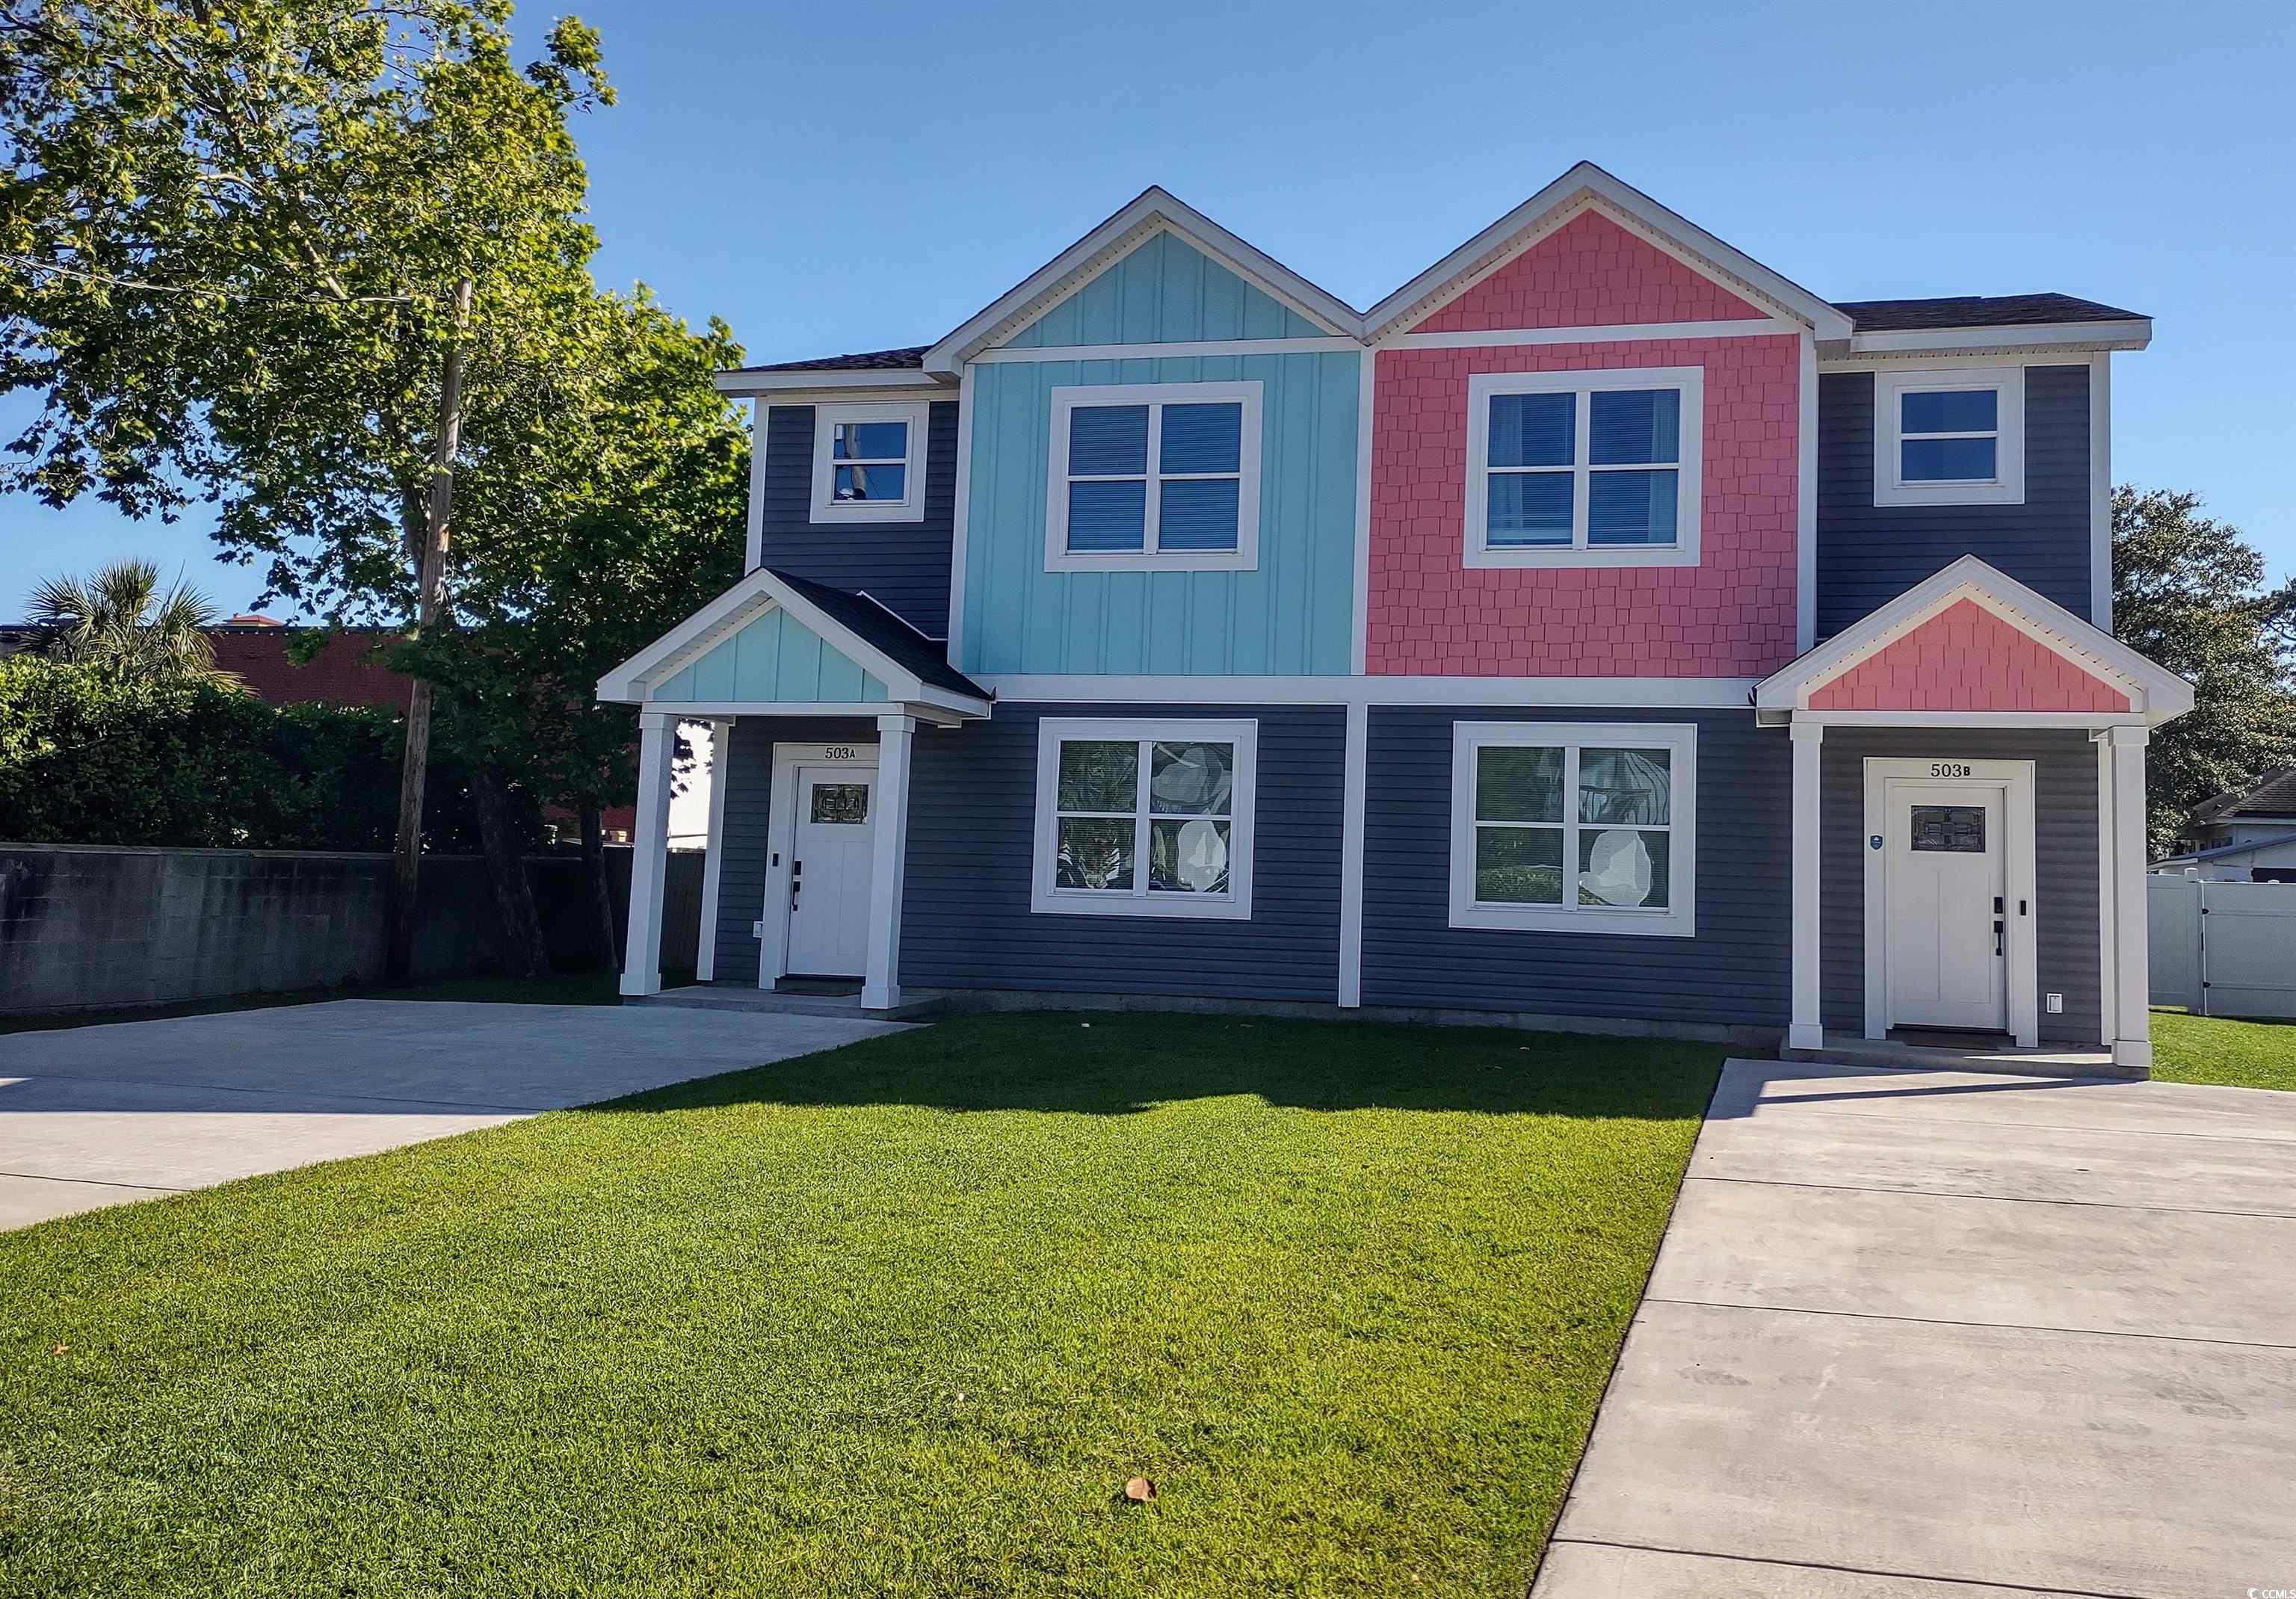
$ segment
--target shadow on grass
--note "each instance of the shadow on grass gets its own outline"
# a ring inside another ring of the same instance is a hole
[[[1282,1107],[1329,1111],[1372,1109],[1636,1119],[1696,1117],[1705,1109],[1727,1049],[1720,1045],[1518,1031],[1143,1013],[1046,1012],[968,1016],[759,1068],[701,1078],[586,1107],[592,1112],[659,1112],[746,1105],[831,1106],[907,1105],[952,1111],[1026,1111],[1102,1115],[1130,1115],[1172,1102],[1249,1094]]]

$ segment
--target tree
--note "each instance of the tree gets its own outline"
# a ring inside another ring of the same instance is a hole
[[[92,491],[133,514],[174,515],[196,496],[217,503],[219,543],[241,562],[263,562],[270,591],[336,620],[439,622],[448,576],[450,509],[462,454],[530,426],[554,403],[560,333],[594,295],[586,267],[595,240],[580,218],[586,180],[565,124],[570,114],[610,102],[594,32],[571,18],[553,26],[545,58],[520,70],[511,62],[506,0],[0,0],[0,392],[37,390],[45,400],[0,480],[60,506]],[[407,726],[393,965],[402,972],[410,937],[430,690],[418,680]]]
[[[2158,663],[2193,681],[2194,709],[2155,732],[2148,759],[2149,832],[2155,853],[2168,852],[2195,805],[2218,793],[2247,785],[2264,770],[2296,758],[2296,579],[2267,588],[2264,558],[2234,527],[2197,514],[2202,502],[2197,494],[2120,486],[2113,493],[2114,623],[2117,636]]]
[[[215,668],[213,645],[205,630],[216,620],[216,608],[207,597],[181,579],[162,592],[159,567],[146,561],[122,558],[84,578],[62,576],[42,580],[30,595],[31,619],[46,632],[40,652],[49,659],[90,666],[116,677],[148,679],[183,678],[234,685],[236,676]]]

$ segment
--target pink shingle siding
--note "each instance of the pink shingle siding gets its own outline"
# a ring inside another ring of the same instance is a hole
[[[1765,676],[1795,656],[1799,339],[1784,335],[1562,345],[1390,349],[1376,356],[1366,669],[1373,674]],[[1695,365],[1706,368],[1702,551],[1696,567],[1464,568],[1468,377],[1472,373]]]
[[[2101,680],[1970,600],[1961,600],[1812,693],[1808,701],[1812,710],[1882,710],[2126,712],[2131,709],[2128,694]]]
[[[1642,241],[1605,216],[1587,210],[1410,329],[1416,332],[1437,332],[1759,318],[1766,313]]]

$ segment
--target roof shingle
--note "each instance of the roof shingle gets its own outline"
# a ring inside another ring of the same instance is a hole
[[[2146,321],[2144,315],[2059,292],[1997,296],[1964,296],[1834,302],[1836,308],[1849,316],[1859,332],[1924,330],[2112,321]]]
[[[2247,789],[2224,793],[2202,803],[2194,809],[2192,819],[2195,824],[2244,816],[2296,816],[2296,764],[2267,771],[2255,784]]]
[[[923,357],[930,346],[916,346],[847,354],[809,359],[742,367],[735,370],[747,373],[815,372],[922,370]]]

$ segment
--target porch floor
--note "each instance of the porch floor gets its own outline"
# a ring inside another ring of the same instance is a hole
[[[1777,1058],[1789,1061],[1941,1070],[1987,1071],[2032,1075],[2145,1079],[2150,1074],[2144,1069],[2115,1065],[2108,1049],[2080,1050],[2054,1046],[2029,1049],[1980,1044],[1969,1047],[1915,1043],[1896,1039],[1872,1040],[1851,1031],[1827,1029],[1820,1048],[1780,1047]]]
[[[729,982],[699,983],[664,990],[651,996],[624,997],[622,1004],[722,1011],[842,1017],[884,1021],[917,1021],[939,1015],[947,1008],[936,998],[921,999],[886,1010],[863,1008],[858,993],[840,994],[764,991],[749,983]]]

